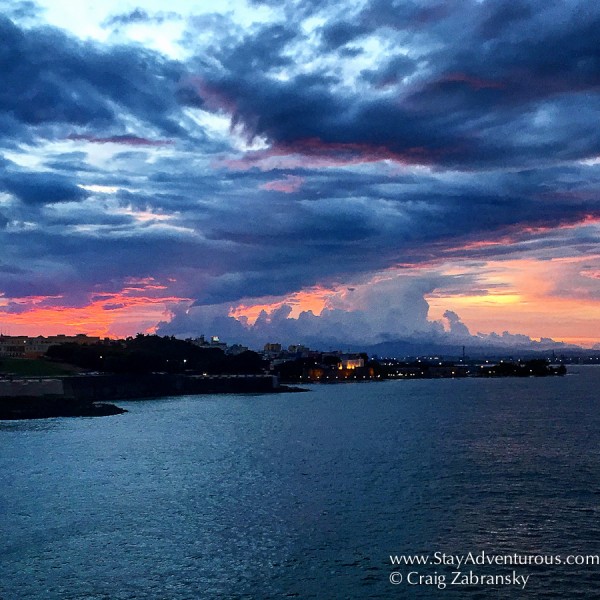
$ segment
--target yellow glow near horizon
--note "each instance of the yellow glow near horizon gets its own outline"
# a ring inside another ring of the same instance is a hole
[[[600,342],[600,304],[594,296],[592,287],[596,272],[593,266],[600,256],[590,255],[578,257],[569,257],[543,261],[524,259],[505,261],[489,261],[483,266],[478,266],[478,280],[476,284],[479,289],[489,289],[489,294],[455,294],[438,290],[425,297],[430,306],[429,315],[430,320],[441,320],[446,309],[456,311],[472,333],[484,333],[508,331],[512,333],[521,333],[536,339],[547,337],[568,343],[578,343],[588,348]],[[495,291],[496,285],[504,285],[506,292]]]
[[[454,305],[467,307],[474,306],[490,307],[491,306],[517,304],[526,302],[523,297],[523,296],[517,293],[509,293],[505,294],[495,294],[460,296],[448,296],[442,295],[434,297],[437,300],[451,298]],[[427,297],[429,303],[431,297]]]

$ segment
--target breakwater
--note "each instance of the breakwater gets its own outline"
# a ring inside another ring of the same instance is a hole
[[[109,401],[130,400],[179,395],[238,393],[265,393],[289,390],[279,386],[277,377],[270,375],[192,375],[155,373],[151,374],[114,374],[82,375],[47,378],[16,378],[0,380],[0,419],[29,418],[43,418],[57,416],[95,416],[125,412],[114,405],[98,403]]]
[[[255,393],[276,391],[278,384],[277,378],[270,375],[220,375],[208,376],[154,373],[141,375],[132,374],[112,375],[86,375],[62,378],[65,397],[97,401],[104,400],[137,399],[175,395],[221,393]]]
[[[0,380],[0,398],[39,397],[60,397],[77,400],[97,401],[144,398],[171,395],[217,393],[243,393],[270,392],[278,390],[278,378],[271,375],[221,375],[205,376],[155,373],[142,375],[132,374],[83,375],[46,378],[16,378]]]

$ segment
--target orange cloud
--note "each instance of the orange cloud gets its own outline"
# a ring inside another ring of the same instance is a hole
[[[57,306],[38,306],[43,299],[36,297],[0,299],[0,332],[13,335],[45,335],[85,333],[105,337],[117,337],[131,335],[140,332],[149,333],[154,331],[158,322],[169,316],[169,306],[183,302],[191,302],[191,299],[170,295],[159,295],[167,287],[150,278],[127,280],[126,285],[120,292],[99,292],[91,294],[89,303],[80,307]],[[28,305],[22,312],[2,312],[10,303]],[[61,297],[43,297],[44,300]]]
[[[600,268],[594,266],[600,259],[600,254],[540,261],[529,258],[489,261],[473,265],[466,261],[434,262],[418,266],[406,265],[387,270],[373,276],[367,281],[355,285],[351,294],[345,286],[334,288],[317,287],[265,302],[239,305],[231,309],[229,315],[236,318],[246,318],[252,325],[263,310],[269,314],[285,305],[292,306],[291,317],[296,318],[303,311],[311,310],[316,316],[325,308],[336,307],[345,310],[369,309],[361,304],[361,291],[385,279],[417,279],[431,274],[450,278],[425,297],[430,306],[428,317],[430,321],[441,320],[446,309],[457,312],[472,334],[510,331],[514,334],[523,334],[535,339],[543,337],[589,347],[600,342],[600,305],[594,292]]]
[[[302,290],[294,293],[280,300],[274,300],[270,302],[245,304],[241,304],[231,309],[228,315],[237,319],[243,318],[247,319],[249,324],[253,324],[259,316],[262,310],[269,314],[285,305],[292,307],[290,317],[297,318],[301,312],[311,311],[318,316],[327,305],[329,296],[334,292],[330,289],[322,287],[315,287],[307,290]]]
[[[477,277],[476,290],[471,294],[466,291],[459,293],[439,289],[427,297],[430,308],[429,317],[434,320],[441,319],[444,311],[449,309],[458,313],[472,333],[487,333],[508,330],[512,333],[522,333],[533,338],[550,337],[556,340],[590,346],[600,342],[600,304],[592,288],[597,270],[587,266],[600,260],[600,255],[589,255],[582,257],[572,257],[541,261],[530,259],[485,262],[485,266],[478,266],[474,273]],[[449,266],[442,272],[449,273],[453,267]],[[462,272],[469,272],[465,266]]]

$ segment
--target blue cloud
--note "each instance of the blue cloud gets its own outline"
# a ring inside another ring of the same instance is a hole
[[[423,2],[372,0],[350,13],[334,3],[293,2],[272,10],[273,20],[242,28],[227,13],[191,17],[184,42],[189,59],[176,61],[136,44],[116,45],[80,40],[51,26],[26,28],[0,17],[2,90],[0,94],[1,149],[17,162],[0,162],[0,238],[6,263],[23,265],[28,275],[0,269],[0,291],[15,296],[52,291],[76,302],[94,292],[116,289],[129,277],[151,277],[170,282],[174,294],[194,298],[197,309],[271,295],[284,295],[309,286],[347,283],[397,265],[429,264],[441,256],[448,260],[484,260],[526,253],[540,257],[593,252],[599,241],[597,227],[580,225],[600,216],[600,135],[596,126],[600,113],[598,29],[600,10],[589,3],[485,2]],[[138,9],[108,19],[116,27],[171,17]],[[317,15],[320,25],[310,32],[305,17]],[[280,182],[293,181],[297,184],[284,191]],[[337,313],[328,317],[333,324],[343,318]]]
[[[0,188],[12,194],[24,203],[33,205],[50,204],[60,202],[80,201],[88,196],[87,192],[76,185],[69,179],[63,176],[52,173],[18,172],[0,174]]]

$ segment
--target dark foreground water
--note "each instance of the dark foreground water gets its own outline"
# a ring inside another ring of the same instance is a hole
[[[441,554],[505,554],[562,556],[600,554],[600,367],[573,368],[568,377],[548,379],[440,380],[316,386],[307,394],[190,397],[122,403],[130,412],[119,417],[0,422],[0,599],[98,599],[341,598],[598,598],[600,566],[442,566],[391,566],[390,555]],[[410,585],[419,575],[450,584],[453,572],[529,576],[525,590],[518,584],[454,586]]]

